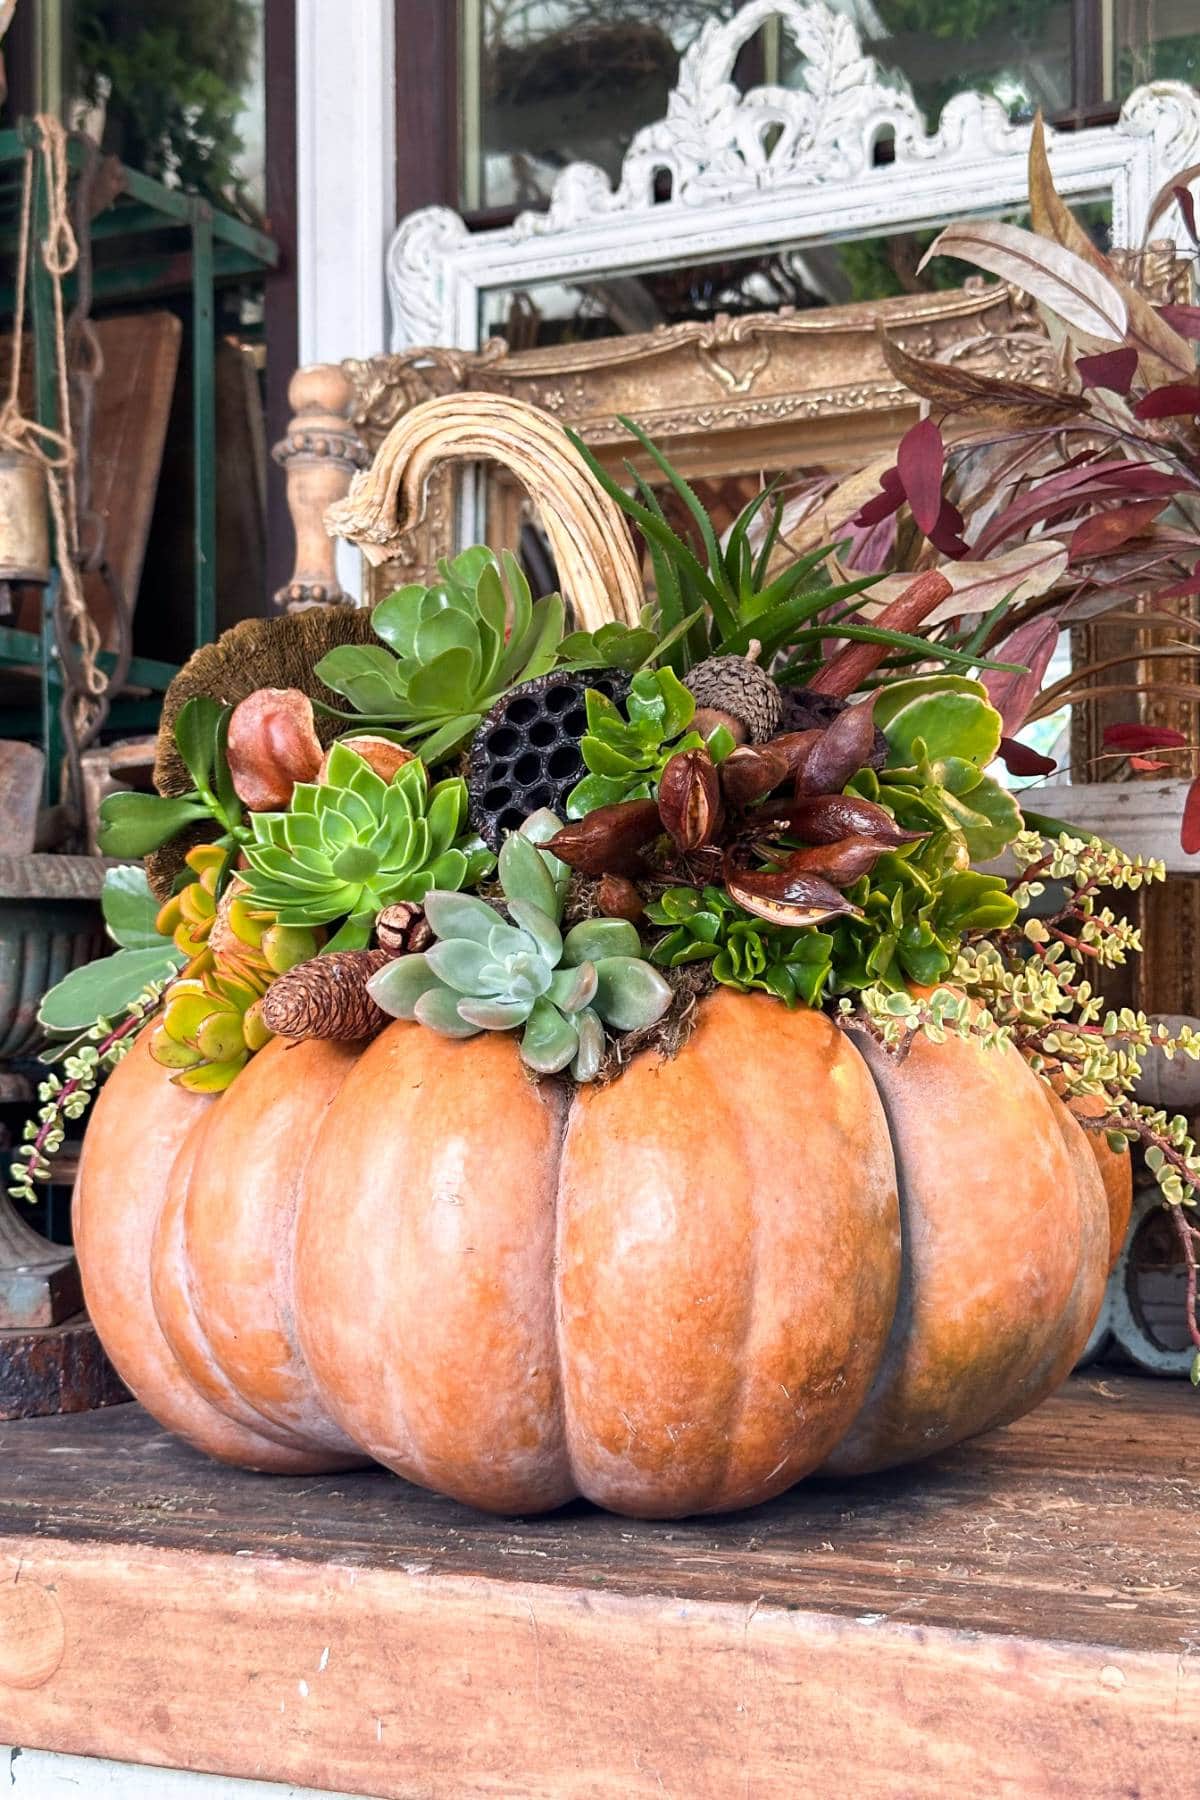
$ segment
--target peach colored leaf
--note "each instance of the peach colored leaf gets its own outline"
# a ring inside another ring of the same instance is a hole
[[[920,270],[936,255],[950,255],[973,263],[1028,292],[1067,323],[1103,341],[1124,342],[1128,325],[1128,307],[1110,278],[1074,252],[1022,229],[999,221],[965,220],[945,229],[921,259]]]

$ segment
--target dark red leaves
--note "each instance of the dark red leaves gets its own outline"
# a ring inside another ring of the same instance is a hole
[[[1171,192],[1178,205],[1180,213],[1194,245],[1200,249],[1200,236],[1198,230],[1194,196],[1187,186],[1182,184],[1173,186]]]
[[[1103,741],[1104,748],[1130,753],[1158,749],[1183,747],[1189,742],[1183,733],[1173,728],[1152,726],[1138,721],[1109,723],[1103,730]]]
[[[897,453],[897,473],[917,525],[928,536],[936,527],[942,507],[942,482],[944,470],[944,447],[940,431],[932,419],[925,418],[911,427],[900,440]]]
[[[1162,319],[1179,335],[1191,341],[1200,340],[1200,306],[1167,304],[1156,309]]]
[[[1180,840],[1183,851],[1188,855],[1200,852],[1200,776],[1191,782],[1187,794],[1182,818]]]
[[[1011,775],[1022,777],[1046,776],[1052,773],[1057,767],[1056,762],[1017,740],[1006,736],[1001,739],[998,753]]]
[[[1139,400],[1133,409],[1138,420],[1149,421],[1200,413],[1200,382],[1181,382],[1163,385],[1152,389]]]
[[[881,493],[865,503],[854,517],[853,523],[860,528],[876,527],[897,511],[904,502],[905,490],[897,468],[893,467],[885,471],[880,479]]]
[[[1026,621],[1001,640],[994,653],[997,659],[1023,665],[1023,672],[992,670],[983,672],[981,678],[991,703],[1000,714],[1005,733],[1011,736],[1021,728],[1038,693],[1057,644],[1060,628],[1056,611]]]
[[[1143,534],[1163,510],[1165,500],[1159,497],[1100,512],[1085,520],[1075,530],[1070,541],[1069,560],[1073,565],[1084,559],[1108,554],[1127,542]]]
[[[1200,594],[1200,561],[1195,566],[1191,579],[1159,591],[1155,595],[1155,601],[1160,604],[1165,601],[1178,598],[1185,598]]]
[[[1084,389],[1091,388],[1105,389],[1124,395],[1128,395],[1138,363],[1138,350],[1128,345],[1105,353],[1076,358],[1076,369],[1082,379]]]
[[[885,471],[880,480],[881,493],[864,504],[851,523],[863,530],[878,526],[893,515],[906,500],[918,526],[941,553],[953,559],[964,557],[969,550],[962,537],[964,519],[956,507],[942,496],[941,487],[944,471],[944,447],[940,430],[931,419],[922,420],[908,430],[899,443],[896,466]]]

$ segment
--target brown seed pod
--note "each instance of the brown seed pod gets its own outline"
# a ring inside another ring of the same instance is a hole
[[[337,741],[359,755],[385,783],[390,783],[400,768],[414,759],[414,753],[388,739],[372,734],[363,733],[349,735]],[[330,746],[323,757],[316,779],[321,784],[327,783],[330,757],[334,746]]]
[[[754,821],[767,831],[785,832],[811,844],[832,844],[852,835],[869,838],[888,849],[917,841],[929,834],[902,830],[891,815],[881,805],[849,795],[833,794],[811,796],[788,802],[769,802],[755,813]]]
[[[432,942],[433,935],[421,906],[415,903],[399,902],[383,908],[375,918],[375,931],[378,947],[394,958],[404,954],[420,952]]]
[[[312,1038],[353,1043],[373,1037],[390,1021],[367,991],[367,980],[394,958],[384,949],[334,952],[319,955],[299,965],[272,983],[261,1000],[262,1022],[273,1034],[296,1041]]]
[[[889,846],[875,839],[859,835],[852,835],[830,844],[813,846],[789,854],[782,867],[788,871],[819,876],[838,888],[846,888],[870,872],[881,857],[888,852]]]
[[[600,881],[596,896],[600,915],[624,919],[635,924],[640,923],[645,913],[645,904],[639,891],[632,881],[622,876],[608,875]]]
[[[796,777],[796,796],[839,793],[857,772],[869,762],[875,749],[875,728],[873,722],[874,696],[845,709],[820,736]]]
[[[719,831],[723,818],[720,782],[716,768],[706,747],[677,753],[665,765],[659,784],[658,811],[662,823],[682,853],[696,851],[711,843]]]
[[[718,772],[722,793],[729,804],[739,810],[751,805],[782,785],[788,779],[789,763],[788,755],[773,742],[761,745],[749,745],[736,749],[719,765]]]
[[[641,867],[641,852],[663,829],[657,804],[649,799],[615,803],[595,810],[582,819],[568,824],[556,836],[540,846],[582,873],[599,877],[608,874],[635,874]]]
[[[747,911],[766,922],[792,927],[812,926],[834,917],[862,915],[837,888],[817,875],[791,870],[786,866],[781,870],[762,872],[726,870],[726,887],[730,897]]]
[[[322,748],[315,731],[313,701],[299,689],[260,688],[239,702],[230,716],[226,749],[231,778],[238,796],[251,811],[283,810],[289,804],[296,783],[314,781],[322,761]]]

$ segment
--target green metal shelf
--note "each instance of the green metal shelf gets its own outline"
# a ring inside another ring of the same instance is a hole
[[[268,235],[197,196],[167,187],[140,172],[107,160],[104,191],[113,197],[91,223],[91,244],[106,252],[93,266],[94,307],[187,291],[191,295],[194,489],[193,646],[211,641],[216,625],[216,460],[214,291],[218,284],[271,270],[278,262],[278,248]],[[37,710],[5,709],[0,736],[26,736],[33,719],[46,746],[48,800],[54,799],[62,750],[57,703],[61,683],[53,641],[53,583],[46,593],[41,634],[0,628],[0,669],[35,666],[40,671],[41,695]],[[37,125],[26,121],[0,134],[0,267],[15,269],[25,157],[34,151],[33,216],[36,242],[46,234],[49,210]],[[53,338],[53,298],[50,278],[36,254],[30,261],[27,302],[34,343],[35,405],[38,421],[55,431],[59,426]],[[114,700],[110,721],[114,729],[142,729],[157,718],[157,702],[133,695]],[[125,685],[161,693],[175,672],[174,664],[135,658]],[[70,171],[76,178],[86,164],[90,148],[75,134],[67,144]],[[0,283],[0,314],[11,319],[15,294],[11,277]],[[113,262],[109,246],[137,239],[126,262]],[[74,298],[74,280],[63,283],[67,306]]]

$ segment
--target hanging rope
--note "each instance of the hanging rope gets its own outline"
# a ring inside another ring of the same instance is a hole
[[[81,584],[76,452],[72,432],[62,279],[79,264],[79,250],[69,210],[67,135],[60,120],[42,113],[34,120],[39,148],[28,150],[24,161],[12,354],[8,391],[0,408],[0,446],[34,458],[44,472],[49,507],[55,528],[60,585],[56,627],[67,683],[69,760],[74,784],[78,771],[78,748],[94,736],[107,711],[108,681],[98,664],[101,635],[88,609]],[[47,231],[39,248],[44,268],[50,276],[54,325],[54,357],[59,425],[57,430],[22,413],[20,397],[28,275],[33,246],[33,195],[36,159],[39,154],[47,199]]]

